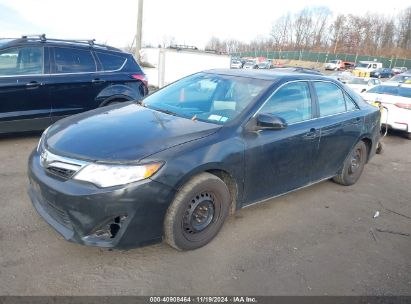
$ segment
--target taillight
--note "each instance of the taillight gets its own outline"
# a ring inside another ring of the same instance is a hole
[[[134,74],[130,76],[133,78],[141,81],[147,86],[148,85],[148,81],[147,77],[143,74]]]
[[[395,107],[396,106],[400,108],[411,110],[411,104],[401,103],[395,103]]]

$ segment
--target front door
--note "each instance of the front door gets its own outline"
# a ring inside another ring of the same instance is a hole
[[[319,130],[314,128],[312,100],[308,83],[304,80],[285,84],[273,94],[257,113],[269,113],[281,117],[287,121],[288,127],[282,130],[263,130],[256,132],[249,132],[245,134],[244,139],[246,143],[245,160],[245,205],[287,192],[310,183],[313,160],[319,141]]]
[[[44,70],[45,60],[44,47],[39,47],[32,46],[28,47],[16,47],[10,48],[0,51],[0,133],[15,132],[44,129],[51,123],[50,116],[51,105],[48,95],[48,87],[49,77],[45,75]]]

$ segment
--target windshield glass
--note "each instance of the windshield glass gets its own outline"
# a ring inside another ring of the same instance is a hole
[[[356,67],[364,68],[368,68],[369,64],[367,63],[361,63]]]
[[[267,89],[272,83],[272,81],[207,73],[198,73],[180,80],[156,92],[144,99],[144,106],[156,110],[170,114],[194,120],[198,120],[212,123],[223,124],[237,117],[244,109],[248,105],[256,100],[261,93]]]
[[[335,64],[339,62],[336,60],[332,60],[328,63],[332,63]]]
[[[388,95],[399,96],[404,97],[411,98],[411,88],[407,87],[390,86],[386,85],[379,85],[367,91],[367,93],[385,94]]]
[[[347,84],[358,84],[365,85],[369,82],[368,81],[362,78],[349,78],[351,79],[347,80]]]
[[[0,47],[6,44],[11,41],[13,40],[11,39],[7,39],[3,38],[2,40],[0,37]]]
[[[397,75],[389,79],[389,81],[398,82],[403,82],[407,80],[411,80],[411,75],[405,76],[407,75]]]

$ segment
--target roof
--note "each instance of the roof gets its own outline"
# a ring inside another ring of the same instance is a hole
[[[14,38],[0,39],[0,48],[13,47],[25,45],[36,45],[36,46],[45,44],[49,46],[73,46],[83,48],[114,51],[124,53],[122,50],[106,45],[96,44],[94,39],[87,39],[69,40],[63,39],[47,38],[43,33],[42,35],[24,36],[20,38]]]
[[[243,77],[258,79],[265,80],[275,80],[279,78],[286,78],[289,80],[296,80],[300,79],[307,80],[331,80],[335,83],[335,80],[331,78],[325,76],[313,74],[293,72],[276,71],[275,69],[271,70],[264,70],[256,69],[252,70],[238,69],[215,69],[211,70],[203,71],[209,73],[214,73],[224,75]]]

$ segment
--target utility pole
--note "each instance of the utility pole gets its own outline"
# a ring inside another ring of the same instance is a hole
[[[137,24],[136,39],[136,43],[135,56],[138,62],[140,62],[140,50],[142,46],[142,33],[143,13],[143,0],[138,0],[138,7]]]

